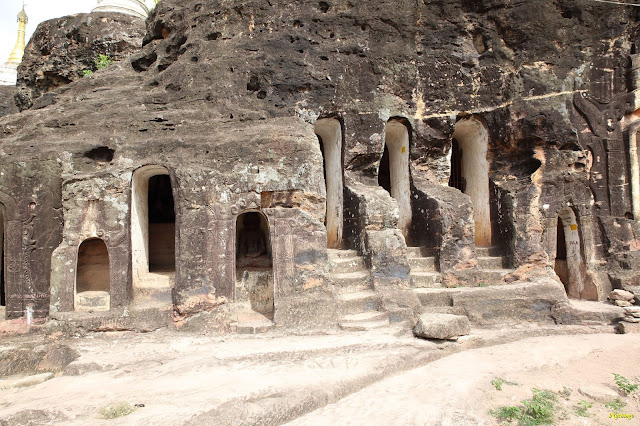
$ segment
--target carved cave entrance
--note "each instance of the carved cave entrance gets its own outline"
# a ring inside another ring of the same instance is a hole
[[[78,249],[75,290],[76,292],[75,304],[76,310],[109,310],[110,306],[110,266],[108,249],[104,241],[98,238],[91,238],[82,242]]]
[[[591,294],[591,286],[587,284],[586,267],[583,258],[583,251],[581,242],[579,225],[574,210],[568,206],[563,208],[559,211],[558,216],[556,235],[556,251],[554,269],[564,286],[569,298],[597,300],[597,294]]]
[[[388,192],[397,201],[399,212],[398,227],[407,240],[412,217],[411,202],[411,189],[409,165],[409,155],[410,147],[409,130],[405,120],[393,118],[387,122],[385,129],[385,142],[383,154],[379,164],[378,175],[378,184]]]
[[[474,210],[475,234],[475,245],[482,247],[491,246],[492,240],[490,209],[489,180],[487,156],[488,142],[488,133],[484,125],[475,118],[459,120],[456,124],[453,136],[451,155],[451,171],[449,186],[457,188],[470,197]]]
[[[131,224],[133,279],[134,288],[143,286],[164,287],[173,285],[175,270],[175,226],[176,218],[172,184],[167,168],[160,166],[146,166],[138,169],[133,173],[132,188],[132,203]]]
[[[343,213],[344,207],[343,194],[344,188],[343,183],[342,144],[342,130],[340,121],[336,119],[328,118],[317,120],[315,124],[315,132],[318,137],[321,151],[323,158],[323,166],[326,189],[326,215],[325,224],[327,232],[327,244],[329,248],[341,248],[343,236]]]
[[[272,256],[268,221],[265,215],[258,211],[248,211],[237,216],[236,223],[236,301],[248,305],[252,310],[261,314],[269,319],[273,319],[274,307],[274,294]]]

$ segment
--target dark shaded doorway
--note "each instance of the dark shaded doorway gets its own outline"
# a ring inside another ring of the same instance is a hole
[[[149,272],[175,271],[175,210],[174,201],[170,177],[169,175],[156,175],[149,178],[148,189],[148,215],[149,237]]]
[[[465,184],[464,179],[462,173],[462,162],[463,154],[458,142],[455,138],[452,140],[451,157],[451,172],[449,181],[448,186],[455,188],[459,190],[464,193],[465,189]]]
[[[378,185],[385,189],[391,195],[391,178],[390,174],[389,151],[387,145],[385,144],[383,153],[382,157],[380,161],[378,173]]]

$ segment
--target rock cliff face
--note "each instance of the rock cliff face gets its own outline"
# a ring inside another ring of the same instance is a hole
[[[15,86],[0,86],[0,117],[17,112],[19,111],[16,105],[14,100]]]
[[[21,110],[30,108],[41,95],[83,77],[83,70],[96,71],[95,61],[101,53],[117,60],[123,59],[140,48],[145,29],[143,20],[122,13],[104,13],[79,14],[51,20],[41,23],[32,36],[26,48],[22,63],[18,70],[18,76],[16,102]]]
[[[475,246],[494,245],[510,267],[521,267],[507,280],[525,280],[532,269],[567,269],[565,288],[571,297],[601,299],[613,285],[635,280],[627,274],[639,247],[633,181],[638,162],[628,138],[636,120],[635,75],[631,61],[637,41],[636,8],[582,0],[537,2],[498,0],[470,1],[248,1],[241,4],[217,0],[161,1],[148,20],[142,48],[127,59],[46,95],[35,109],[0,120],[4,169],[22,164],[35,176],[47,176],[47,183],[5,173],[0,179],[8,200],[36,199],[31,210],[50,238],[33,238],[43,262],[52,256],[51,277],[44,271],[32,280],[38,291],[25,290],[8,312],[16,316],[31,297],[44,316],[51,286],[51,309],[58,313],[73,310],[75,271],[64,266],[76,261],[79,243],[88,238],[105,239],[111,258],[111,309],[124,307],[134,298],[136,273],[132,268],[132,173],[142,166],[159,165],[171,176],[176,216],[176,274],[171,301],[182,315],[226,305],[235,298],[235,220],[245,211],[264,212],[272,229],[275,323],[290,325],[331,323],[335,296],[326,270],[326,194],[322,152],[313,130],[316,120],[325,118],[339,121],[344,245],[364,255],[385,310],[416,310],[414,296],[408,296],[417,279],[407,258],[407,244],[433,250],[444,285],[481,285],[481,262]],[[474,193],[475,181],[488,178],[486,193]],[[460,175],[458,184],[447,185],[455,168]],[[322,137],[326,162],[328,141]]]

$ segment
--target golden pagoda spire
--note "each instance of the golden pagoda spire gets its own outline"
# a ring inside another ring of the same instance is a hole
[[[9,58],[8,62],[18,64],[21,62],[24,53],[25,45],[25,32],[26,26],[28,19],[27,15],[24,9],[24,1],[22,9],[17,16],[17,22],[19,23],[18,30],[18,35],[15,46]]]

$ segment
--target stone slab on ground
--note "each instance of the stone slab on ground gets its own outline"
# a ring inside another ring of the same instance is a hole
[[[614,289],[609,295],[609,299],[612,300],[619,300],[628,301],[634,298],[634,293],[625,290],[619,289]]]
[[[48,372],[29,376],[11,377],[1,380],[0,381],[0,390],[31,386],[42,383],[53,378],[55,374]]]
[[[590,385],[588,386],[584,386],[579,388],[579,393],[596,401],[604,404],[615,400],[621,396],[614,390],[608,387],[599,385]]]
[[[624,321],[623,321],[618,324],[617,329],[618,333],[623,334],[639,334],[640,332],[640,323],[632,323]]]
[[[560,304],[553,308],[553,315],[557,322],[563,324],[612,324],[620,320],[625,316],[625,312],[624,308],[620,307],[604,302],[577,300],[570,300],[568,303]]]
[[[464,316],[450,314],[426,313],[421,315],[413,330],[416,336],[431,339],[438,339],[440,340],[456,338],[470,333],[470,323],[468,318]]]

